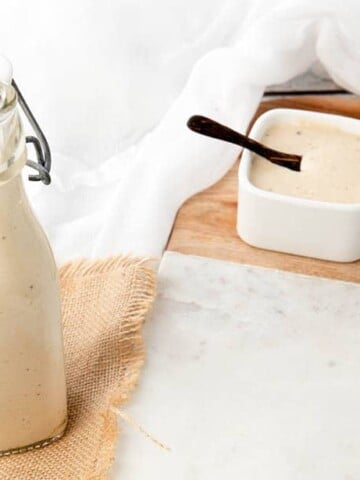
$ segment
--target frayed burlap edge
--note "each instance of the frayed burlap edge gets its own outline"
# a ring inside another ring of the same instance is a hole
[[[155,298],[156,288],[156,275],[154,270],[151,266],[153,259],[145,259],[127,256],[125,257],[112,257],[106,260],[94,260],[82,259],[67,263],[60,268],[60,282],[70,280],[74,277],[102,274],[126,267],[140,270],[135,287],[130,295],[134,300],[130,302],[132,306],[129,316],[126,320],[132,331],[131,342],[136,344],[139,354],[133,361],[127,373],[127,381],[120,384],[102,413],[104,419],[102,435],[103,441],[100,446],[93,473],[88,480],[106,480],[114,459],[115,442],[120,431],[117,420],[117,416],[113,409],[128,401],[132,392],[136,387],[144,361],[144,344],[141,329],[147,314],[151,308]],[[120,341],[125,344],[130,340],[125,337]]]

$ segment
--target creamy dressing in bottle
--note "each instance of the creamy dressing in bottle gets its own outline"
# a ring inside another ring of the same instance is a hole
[[[66,428],[67,410],[59,290],[56,265],[48,242],[31,209],[23,187],[20,171],[26,160],[26,154],[24,138],[16,109],[16,96],[11,86],[0,84],[0,189],[0,386],[0,455],[25,450],[36,445],[44,445],[60,437]]]

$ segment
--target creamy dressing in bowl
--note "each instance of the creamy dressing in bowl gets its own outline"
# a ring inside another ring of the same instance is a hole
[[[266,129],[259,141],[272,148],[286,152],[302,155],[301,171],[297,172],[275,165],[258,156],[254,155],[250,171],[250,182],[260,189],[290,196],[336,203],[360,203],[360,135],[355,135],[334,126],[317,123],[310,120],[290,123],[286,122],[274,123]]]

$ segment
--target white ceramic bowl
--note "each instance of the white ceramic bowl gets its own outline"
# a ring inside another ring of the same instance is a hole
[[[239,169],[239,188],[237,228],[240,237],[249,244],[260,248],[300,255],[341,262],[351,262],[360,258],[360,203],[354,204],[345,204],[325,202],[298,198],[259,189],[250,182],[249,176],[253,154],[248,151],[243,151]],[[250,136],[256,139],[260,139],[265,130],[272,124],[278,122],[309,120],[320,123],[338,127],[346,131],[360,135],[360,121],[356,119],[335,115],[292,109],[273,109],[265,113],[258,118],[251,130]]]

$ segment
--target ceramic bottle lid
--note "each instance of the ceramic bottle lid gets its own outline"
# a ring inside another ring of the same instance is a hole
[[[12,78],[13,70],[11,62],[7,59],[7,57],[1,54],[0,55],[0,82],[6,83],[8,84],[10,83]]]

